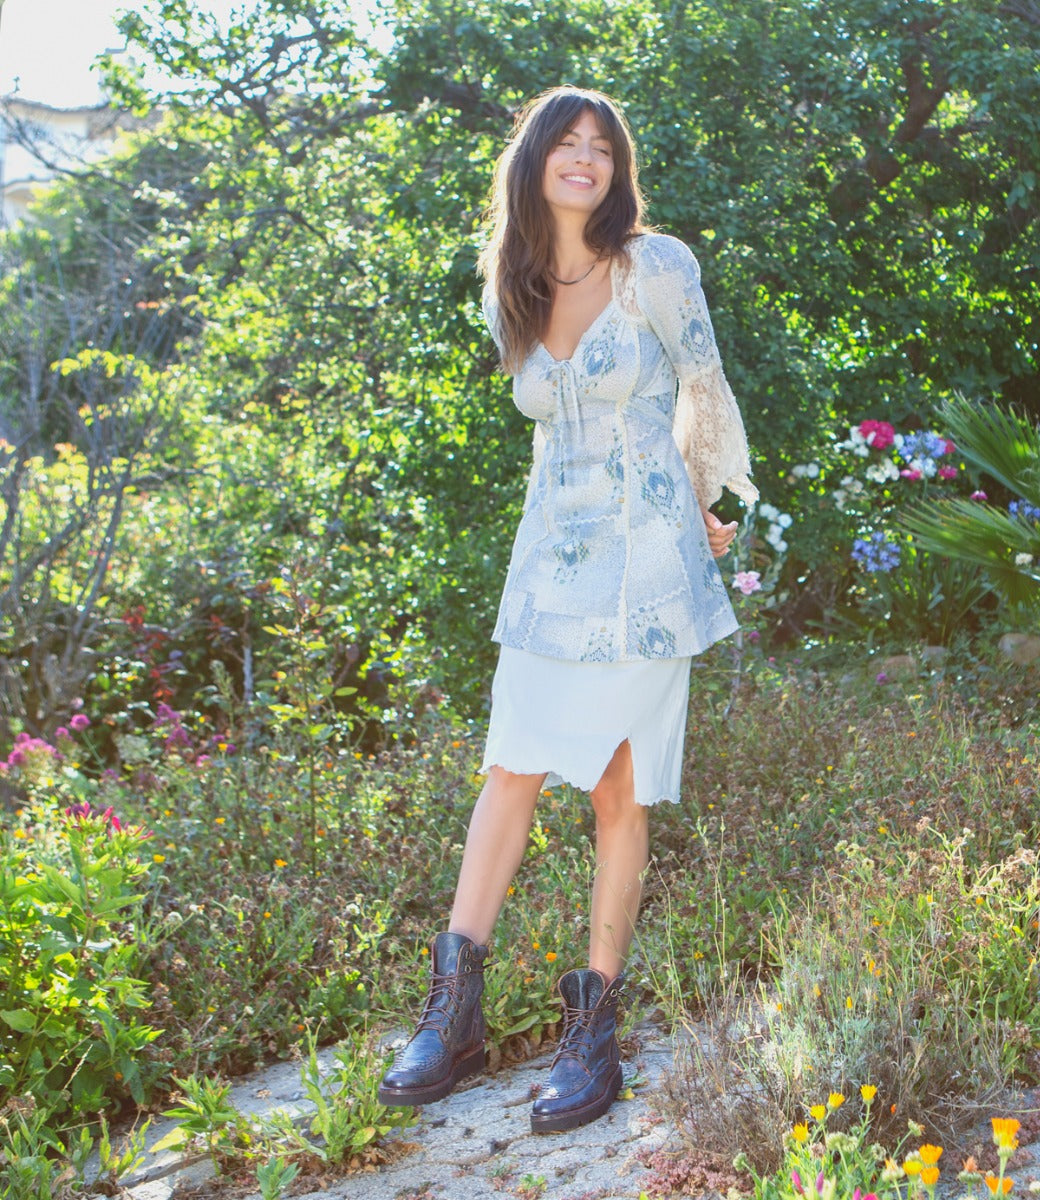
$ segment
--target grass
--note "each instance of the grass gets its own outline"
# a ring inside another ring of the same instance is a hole
[[[1040,1074],[1036,988],[1038,937],[1036,679],[1025,670],[973,661],[926,666],[903,684],[876,684],[870,664],[748,657],[735,687],[730,652],[720,649],[697,664],[682,804],[652,815],[653,859],[631,976],[635,999],[710,1031],[677,1066],[660,1102],[689,1146],[726,1155],[755,1150],[754,1169],[766,1172],[780,1162],[786,1132],[820,1095],[878,1085],[872,1130],[888,1137],[910,1116],[944,1137],[953,1136],[964,1101],[988,1099],[1011,1080]],[[355,1046],[338,1086],[365,1091],[382,1068],[360,1041],[416,1011],[425,985],[427,942],[448,911],[470,807],[477,794],[481,731],[432,711],[411,737],[371,755],[329,740],[303,767],[290,731],[267,737],[238,713],[226,739],[246,749],[200,755],[201,724],[169,746],[163,727],[140,732],[117,776],[88,783],[93,802],[148,830],[147,878],[133,928],[157,1039],[142,1050],[154,1086],[149,1107],[162,1107],[176,1078],[228,1078],[273,1057],[309,1054],[315,1040]],[[494,939],[486,1005],[495,1064],[530,1055],[552,1034],[559,1009],[552,990],[560,971],[582,963],[592,864],[592,817],[585,799],[562,789],[544,796],[532,841]],[[282,1140],[255,1158],[271,1194],[299,1145]],[[5,823],[22,844],[44,835],[38,806]],[[37,801],[60,813],[69,772],[35,787]],[[363,1131],[338,1129],[343,1147],[366,1143]],[[70,763],[80,799],[88,775]],[[362,1129],[380,1126],[373,1110]]]

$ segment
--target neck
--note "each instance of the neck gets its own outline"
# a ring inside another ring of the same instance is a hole
[[[583,214],[556,214],[553,242],[552,271],[561,278],[569,279],[587,269],[595,257],[595,252],[585,243],[584,236],[586,218]]]

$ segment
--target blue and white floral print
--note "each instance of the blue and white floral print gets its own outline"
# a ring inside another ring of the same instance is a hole
[[[612,268],[612,299],[582,337],[571,359],[557,360],[539,343],[514,376],[514,403],[538,424],[537,452],[493,637],[502,644],[560,659],[599,661],[689,657],[737,629],[726,586],[710,551],[693,483],[712,504],[724,482],[752,501],[742,423],[722,372],[694,258],[679,240],[661,235],[643,235],[630,243],[631,263]],[[495,332],[496,304],[491,289],[485,289],[484,307],[489,326]],[[685,430],[680,435],[676,418],[677,393]]]

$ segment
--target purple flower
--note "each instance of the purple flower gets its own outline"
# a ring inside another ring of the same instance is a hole
[[[71,737],[69,729],[64,726],[59,726],[54,733],[57,740],[69,740]]]
[[[19,766],[25,763],[25,753],[20,747],[16,747],[9,754],[7,762],[9,766]]]
[[[86,728],[90,725],[90,719],[85,713],[78,712],[71,718],[70,723],[71,730],[80,731]]]
[[[1018,517],[1026,521],[1035,523],[1040,522],[1040,507],[1031,504],[1023,499],[1018,499],[1010,502],[1008,506],[1008,511],[1010,515]]]
[[[815,1182],[815,1187],[818,1194],[822,1195],[824,1187],[825,1179],[824,1173],[821,1169]]]
[[[747,635],[749,641],[756,642],[760,639],[760,635],[759,631],[755,630],[751,630]]]
[[[971,493],[970,499],[983,502],[988,500],[988,495],[983,491],[977,490]]]
[[[880,684],[884,684],[888,681],[888,677],[886,672],[882,671],[877,674],[876,679],[876,683]]]
[[[852,558],[867,571],[887,573],[900,564],[901,550],[897,543],[889,541],[883,531],[875,530],[866,538],[859,538],[855,540],[852,551]]]

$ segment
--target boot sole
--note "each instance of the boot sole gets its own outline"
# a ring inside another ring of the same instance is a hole
[[[620,1064],[613,1073],[609,1084],[601,1096],[594,1101],[581,1107],[553,1114],[542,1115],[531,1113],[531,1132],[562,1132],[582,1126],[595,1120],[607,1112],[619,1093],[623,1083],[623,1072]]]
[[[420,1106],[434,1102],[448,1095],[459,1081],[484,1069],[485,1063],[485,1051],[482,1045],[457,1061],[448,1077],[433,1083],[411,1088],[399,1088],[380,1085],[377,1095],[379,1102],[388,1107]]]

